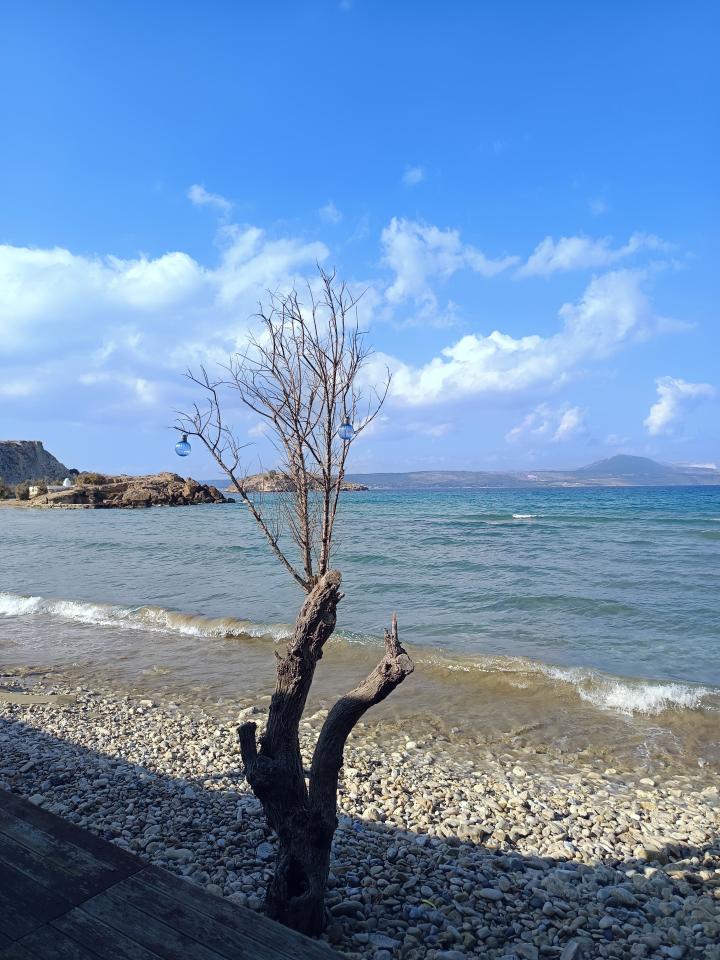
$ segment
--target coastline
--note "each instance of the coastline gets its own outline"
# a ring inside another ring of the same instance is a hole
[[[340,824],[335,843],[329,900],[332,920],[325,937],[349,957],[453,960],[457,958],[638,956],[720,958],[720,799],[716,780],[709,771],[649,778],[641,772],[602,768],[573,756],[515,741],[470,749],[465,742],[413,732],[408,722],[385,717],[364,722],[349,741],[340,789]],[[19,672],[2,680],[16,695],[0,702],[1,785],[230,899],[259,910],[274,846],[240,772],[233,722],[220,720],[190,701],[160,701],[140,692],[123,693],[49,677],[32,683]],[[302,723],[303,752],[310,750],[326,711],[319,710]],[[262,722],[269,697],[243,701],[240,713]],[[58,694],[57,702],[23,702],[24,691],[39,699]]]

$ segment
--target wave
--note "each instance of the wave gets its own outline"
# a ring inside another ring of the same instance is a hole
[[[433,654],[423,660],[430,667],[451,672],[483,675],[494,685],[503,684],[506,689],[523,690],[541,697],[544,703],[552,699],[574,697],[601,710],[628,716],[655,716],[672,711],[698,710],[720,712],[720,688],[688,682],[654,680],[613,676],[590,668],[557,666],[522,657],[492,656],[477,658],[446,657]]]
[[[716,700],[720,692],[710,687],[691,683],[635,680],[615,677],[591,670],[542,666],[542,671],[553,680],[571,685],[582,700],[600,708],[629,715],[641,714],[656,715],[672,710],[700,709],[711,705],[709,701]]]
[[[168,610],[164,608],[149,605],[132,607],[123,605],[58,599],[48,599],[38,596],[26,596],[0,592],[0,617],[43,615],[80,624],[141,630],[153,632],[172,633],[201,637],[232,638],[268,637],[276,641],[287,639],[291,634],[291,627],[284,624],[262,624],[230,617],[214,618]]]
[[[460,653],[450,654],[436,648],[415,646],[414,659],[432,673],[448,680],[459,673],[475,684],[501,686],[506,695],[523,691],[543,698],[573,698],[602,710],[629,716],[654,716],[672,711],[701,710],[720,712],[720,689],[690,682],[651,680],[613,676],[591,668],[556,666],[527,658],[498,655],[474,656]],[[265,624],[229,617],[208,617],[168,610],[157,606],[130,606],[29,596],[0,592],[0,617],[22,617],[43,616],[83,625],[220,639],[268,639],[277,643],[290,638],[292,627],[286,624]],[[334,636],[333,645],[341,656],[363,646],[371,659],[374,655],[373,649],[381,644],[379,637],[344,630]]]
[[[515,513],[511,515],[513,520],[524,520],[535,519],[539,516],[536,514],[529,514]]]

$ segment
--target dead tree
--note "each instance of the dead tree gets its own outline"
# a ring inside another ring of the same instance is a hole
[[[318,935],[325,926],[325,897],[332,841],[337,824],[337,787],[345,744],[355,724],[370,707],[386,698],[413,670],[413,663],[399,642],[396,616],[385,634],[385,655],[365,680],[335,703],[321,728],[306,781],[299,743],[299,725],[323,647],[335,629],[337,606],[342,598],[340,572],[331,567],[334,530],[350,442],[339,435],[340,424],[353,423],[356,437],[376,417],[387,394],[390,379],[363,399],[357,384],[358,374],[370,353],[358,326],[356,302],[346,286],[321,269],[318,284],[309,287],[305,304],[295,292],[272,296],[258,315],[260,330],[243,354],[233,357],[218,379],[211,378],[205,369],[189,377],[207,393],[207,404],[179,417],[177,430],[199,438],[231,481],[279,561],[306,594],[284,657],[277,656],[277,678],[265,732],[258,741],[255,722],[242,723],[237,732],[247,779],[279,841],[275,871],[265,896],[268,916],[304,933]],[[264,504],[245,490],[240,443],[222,415],[224,390],[235,391],[245,405],[262,418],[279,453],[291,493],[280,497],[281,513],[271,519]],[[290,553],[286,541],[295,545]]]

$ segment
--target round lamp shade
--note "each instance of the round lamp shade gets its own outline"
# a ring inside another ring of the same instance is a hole
[[[181,440],[175,444],[175,451],[177,455],[181,457],[185,457],[189,455],[191,451],[191,446],[187,439],[187,435],[183,434]]]
[[[338,431],[339,436],[345,441],[351,441],[355,435],[355,430],[351,423],[347,419],[340,427]]]

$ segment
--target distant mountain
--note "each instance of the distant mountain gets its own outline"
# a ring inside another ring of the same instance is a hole
[[[619,455],[573,470],[507,471],[503,472],[481,471],[423,471],[404,473],[348,474],[348,479],[366,485],[372,489],[466,489],[548,487],[599,487],[720,485],[720,469],[709,467],[662,464],[648,458],[624,455]]]
[[[578,476],[590,476],[598,478],[621,478],[634,481],[647,480],[653,483],[660,482],[672,482],[686,476],[682,469],[669,465],[662,464],[645,457],[626,455],[618,455],[599,461],[573,471]]]
[[[520,475],[507,472],[473,471],[416,471],[404,473],[347,474],[348,480],[373,488],[388,489],[456,489],[527,486],[532,483]]]

